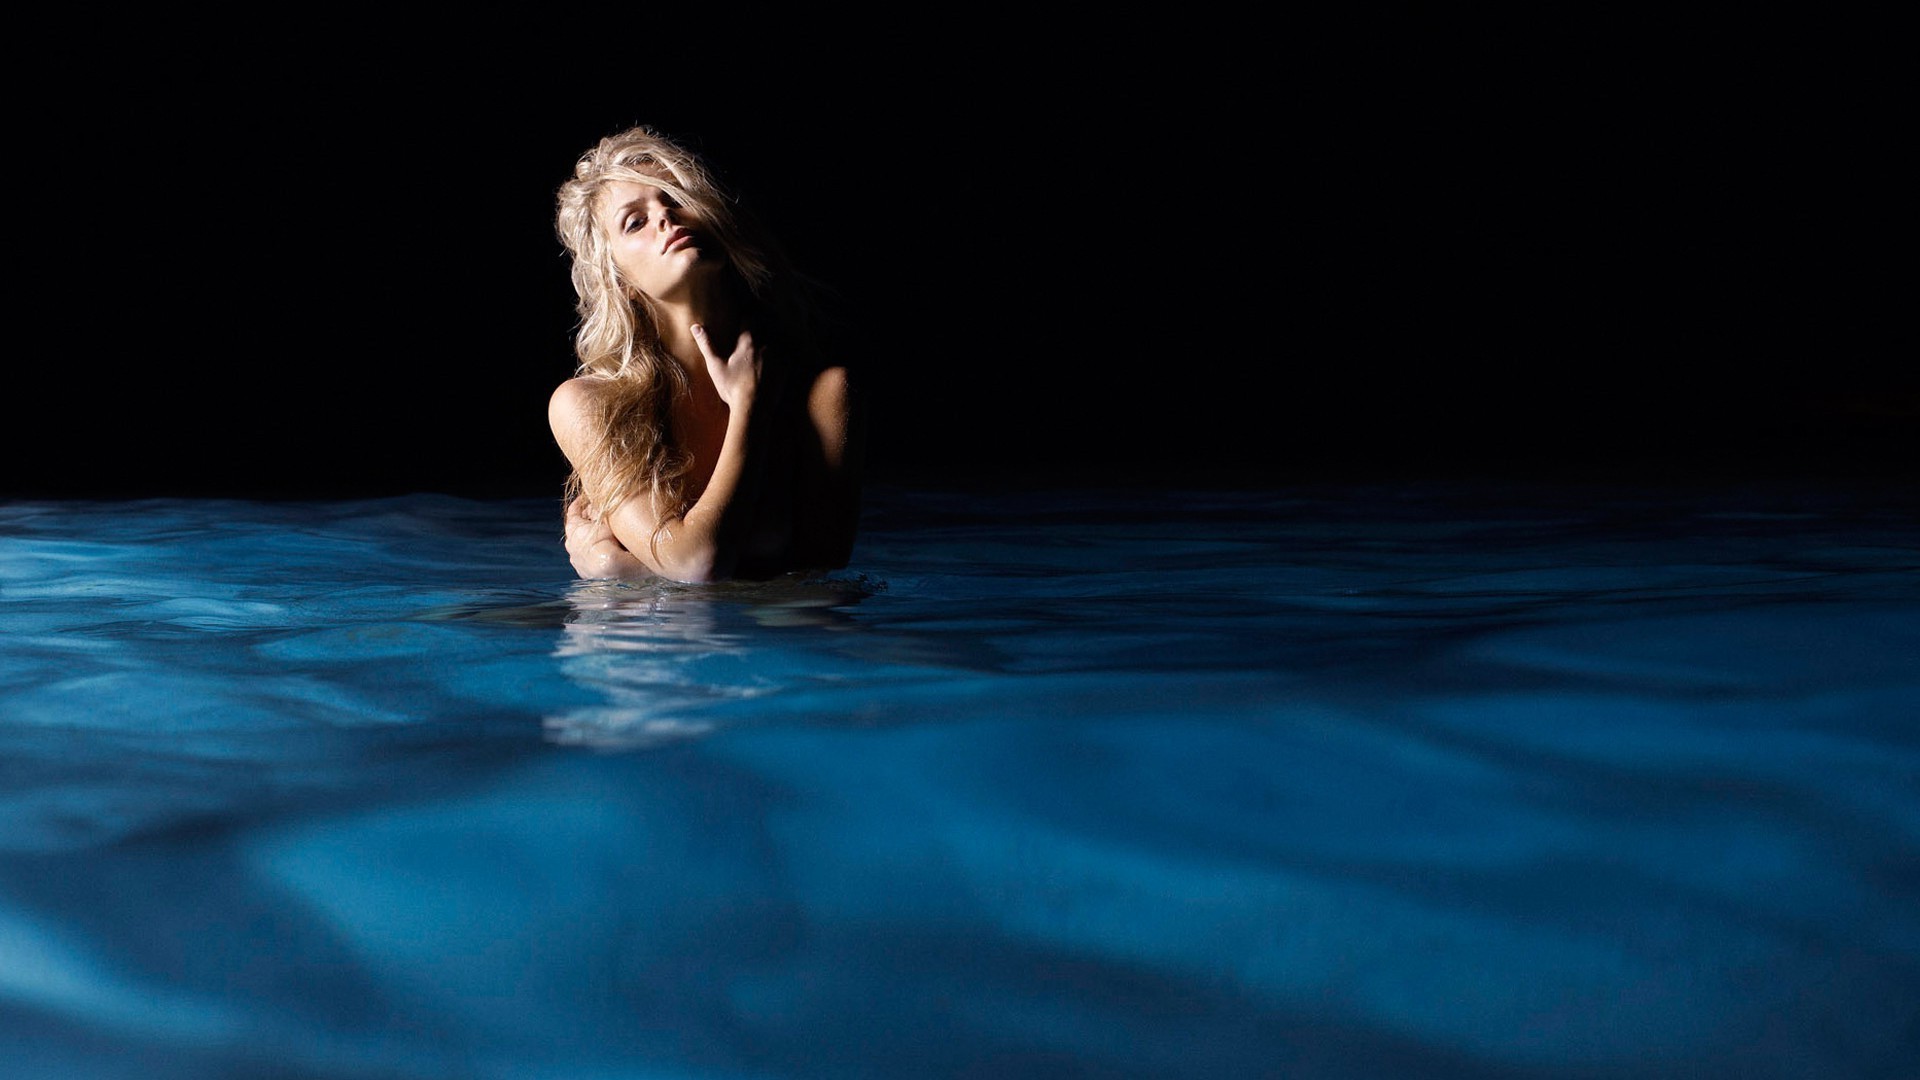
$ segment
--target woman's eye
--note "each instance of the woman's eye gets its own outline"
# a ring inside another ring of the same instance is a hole
[[[637,215],[633,215],[628,217],[623,224],[623,231],[630,233],[641,227],[644,223],[644,218]]]

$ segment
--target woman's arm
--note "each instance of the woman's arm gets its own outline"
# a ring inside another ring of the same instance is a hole
[[[556,440],[583,478],[589,478],[588,503],[576,514],[569,508],[568,551],[577,571],[586,576],[634,577],[652,574],[695,584],[732,577],[764,465],[763,425],[755,408],[762,363],[749,333],[741,332],[732,355],[722,359],[713,353],[703,330],[696,327],[695,334],[719,396],[729,407],[727,426],[711,475],[696,502],[678,517],[657,518],[643,491],[623,500],[609,516],[594,512],[599,503],[589,481],[598,470],[580,468],[597,449],[599,436],[590,428],[597,413],[591,406],[592,389],[577,378],[561,385],[550,402],[549,418]]]
[[[850,561],[859,523],[865,449],[863,417],[849,370],[841,365],[822,369],[809,388],[804,433],[808,451],[804,456],[802,497],[798,500],[796,530],[802,549],[795,553],[806,566],[841,568]]]
[[[628,551],[601,514],[591,495],[583,492],[565,508],[564,541],[571,565],[582,579],[651,577],[655,571]],[[594,380],[577,377],[563,382],[549,398],[548,417],[552,434],[586,490],[596,494],[594,455],[599,453],[597,386]]]
[[[564,535],[570,563],[582,579],[627,578],[643,578],[655,576],[654,570],[631,553],[619,540],[609,524],[601,520],[597,510],[585,496],[576,496],[566,509]]]

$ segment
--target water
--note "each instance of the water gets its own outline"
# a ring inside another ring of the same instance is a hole
[[[875,490],[853,565],[832,575],[710,587],[576,582],[564,562],[552,502],[418,497],[299,503],[190,500],[13,503],[0,508],[0,1068],[7,1078],[1539,1077],[1911,1077],[1920,1020],[1920,513],[1902,490],[1834,485],[1706,488],[1427,482],[1230,491],[1076,488],[995,495],[899,486]]]

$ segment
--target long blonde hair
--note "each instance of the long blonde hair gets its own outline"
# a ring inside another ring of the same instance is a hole
[[[586,478],[578,467],[566,479],[565,502],[589,487],[604,501],[597,507],[603,515],[637,491],[649,490],[657,522],[683,513],[689,504],[687,475],[693,464],[690,455],[673,444],[669,405],[688,388],[683,369],[664,347],[651,299],[621,281],[603,219],[602,193],[611,182],[624,181],[658,187],[699,220],[702,231],[718,243],[744,292],[773,317],[776,329],[791,337],[803,332],[805,306],[797,290],[807,284],[788,269],[783,253],[693,150],[651,126],[639,125],[606,137],[576,160],[572,176],[557,190],[556,232],[572,259],[571,276],[579,319],[573,338],[577,375],[598,375],[608,380],[601,402],[600,444],[590,456]]]

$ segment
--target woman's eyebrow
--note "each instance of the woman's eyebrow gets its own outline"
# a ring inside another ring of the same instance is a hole
[[[616,222],[622,221],[637,209],[641,207],[644,201],[644,197],[636,197],[623,202],[609,205],[608,221]]]

